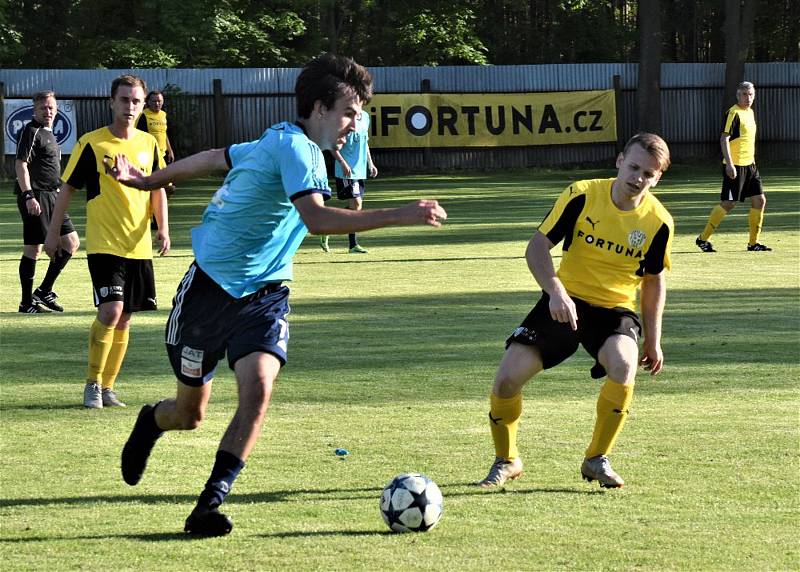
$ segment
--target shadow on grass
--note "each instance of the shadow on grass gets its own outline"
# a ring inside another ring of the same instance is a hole
[[[225,505],[244,504],[248,505],[298,502],[375,500],[379,497],[381,486],[356,488],[329,488],[288,490],[254,493],[233,494],[226,499]],[[0,508],[49,506],[54,505],[80,505],[100,503],[158,505],[163,504],[192,506],[198,498],[194,495],[92,495],[84,496],[41,498],[0,499]],[[472,497],[484,495],[505,494],[523,495],[548,494],[589,495],[608,494],[599,488],[572,487],[555,488],[543,487],[520,487],[493,489],[480,489],[472,482],[444,484],[440,485],[445,499],[457,497]]]
[[[476,379],[465,379],[465,366],[493,370],[501,357],[503,340],[532,307],[538,295],[532,291],[492,292],[488,283],[487,291],[391,296],[375,298],[352,296],[342,299],[299,298],[293,305],[289,362],[282,375],[281,400],[285,403],[300,401],[354,404],[372,402],[418,400],[423,387],[428,400],[474,395]],[[671,290],[664,320],[664,349],[669,365],[660,379],[669,377],[669,367],[706,367],[710,356],[724,356],[724,368],[755,364],[794,365],[798,363],[800,305],[795,287],[748,290]],[[43,316],[35,320],[7,320],[0,363],[4,372],[14,372],[14,380],[6,379],[0,410],[78,410],[79,401],[61,404],[10,392],[13,386],[43,383],[43,378],[52,383],[73,383],[82,378],[85,367],[85,338],[89,325],[62,324],[56,317]],[[173,379],[163,345],[163,323],[138,323],[126,360],[126,373],[133,382],[146,378]],[[338,343],[345,331],[357,337],[357,355],[343,351]],[[703,384],[682,385],[679,390],[692,392],[716,390]],[[42,336],[43,328],[57,327],[58,351],[52,348],[54,337]],[[409,380],[413,383],[389,384],[379,382],[388,378]],[[780,384],[781,379],[764,379],[761,384]],[[566,362],[561,369],[579,366]],[[224,360],[219,367],[227,370]]]
[[[422,196],[439,199],[450,215],[443,232],[421,228],[407,228],[399,233],[365,234],[374,238],[374,246],[418,246],[422,248],[427,244],[447,245],[492,243],[498,241],[519,240],[521,248],[550,209],[557,195],[573,181],[586,178],[611,177],[615,171],[575,170],[548,173],[532,170],[513,173],[468,174],[460,176],[438,178],[430,176],[379,179],[370,183],[370,191],[365,208],[395,207]],[[694,224],[677,224],[678,233],[693,236],[700,231],[713,205],[719,201],[719,173],[714,169],[675,168],[668,173],[655,193],[668,209],[676,221],[694,221]],[[187,183],[170,202],[170,223],[173,248],[188,248],[190,244],[189,229],[199,223],[210,196],[209,181]],[[796,230],[797,216],[775,217],[780,213],[796,213],[798,209],[798,194],[781,191],[767,191],[769,196],[770,230]],[[5,225],[4,236],[21,237],[21,225],[14,196],[10,193],[0,193],[0,225]],[[770,188],[792,189],[797,176],[789,169],[777,169],[767,180]],[[83,237],[85,225],[85,206],[82,201],[73,200],[70,211],[79,232]],[[19,258],[20,242],[0,241],[0,257],[10,260]]]

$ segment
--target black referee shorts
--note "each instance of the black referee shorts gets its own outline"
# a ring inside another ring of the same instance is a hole
[[[17,204],[23,223],[23,245],[39,245],[44,243],[51,221],[51,215],[58,194],[57,190],[47,191],[39,191],[33,190],[34,195],[41,207],[41,213],[37,215],[29,215],[22,193],[17,194]],[[75,228],[68,214],[65,214],[61,225],[59,237],[75,232]]]

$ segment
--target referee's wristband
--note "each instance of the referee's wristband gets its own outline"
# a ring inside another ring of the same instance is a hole
[[[35,199],[35,196],[32,190],[28,190],[30,191],[24,191],[23,190],[22,195],[24,202],[27,202],[28,200]]]

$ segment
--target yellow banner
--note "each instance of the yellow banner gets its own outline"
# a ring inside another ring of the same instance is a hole
[[[371,115],[370,146],[377,148],[437,147],[480,147],[550,145],[617,141],[614,90],[597,91],[505,94],[377,94],[364,109]]]

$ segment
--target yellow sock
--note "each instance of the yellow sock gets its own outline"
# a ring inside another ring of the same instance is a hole
[[[633,396],[634,385],[617,383],[607,378],[600,390],[596,407],[597,415],[592,440],[584,456],[590,458],[599,455],[606,455],[610,453],[624,425]]]
[[[757,244],[759,235],[761,231],[763,221],[764,213],[763,209],[750,208],[748,216],[749,226],[749,245]]]
[[[522,411],[522,394],[520,393],[510,398],[501,398],[492,393],[490,397],[490,426],[495,448],[496,456],[511,460],[518,457],[517,440],[517,431]]]
[[[129,328],[121,330],[115,329],[113,335],[113,342],[103,370],[101,376],[103,389],[111,389],[121,368],[122,363],[126,354],[129,338]]]
[[[100,384],[101,378],[101,373],[105,367],[106,362],[111,351],[114,337],[114,327],[102,324],[99,320],[95,319],[90,329],[88,356],[88,364],[87,381]]]
[[[699,237],[702,240],[708,240],[715,231],[727,214],[727,211],[717,204],[711,211],[707,224]]]

